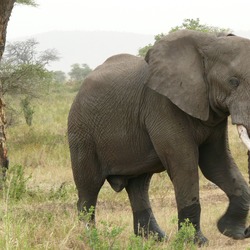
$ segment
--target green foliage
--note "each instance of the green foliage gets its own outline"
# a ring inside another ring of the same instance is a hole
[[[31,105],[31,98],[39,98],[43,95],[48,92],[53,80],[51,72],[46,69],[46,67],[49,63],[58,59],[57,52],[49,49],[44,51],[38,52],[37,49],[38,42],[33,39],[28,39],[28,40],[9,43],[6,47],[5,53],[0,64],[0,89],[1,95],[5,96],[5,100],[8,110],[7,114],[8,119],[13,118],[16,113],[23,112],[26,122],[30,127],[34,113],[34,109]],[[20,107],[15,106],[12,105],[16,99],[24,99],[19,103]]]
[[[62,71],[53,71],[51,72],[52,76],[53,82],[57,84],[64,84],[66,81],[66,74]]]
[[[24,114],[25,120],[27,125],[30,126],[32,125],[33,115],[35,111],[34,112],[34,107],[31,106],[31,98],[29,97],[24,97],[26,98],[22,99],[20,104]]]
[[[77,63],[72,65],[71,66],[71,71],[69,72],[70,80],[75,83],[82,83],[82,82],[86,77],[92,70],[91,69],[87,64],[83,64],[81,65]]]
[[[27,5],[35,7],[39,5],[33,0],[17,0],[16,2],[19,4]]]
[[[197,249],[196,245],[194,244],[195,238],[195,232],[196,232],[194,227],[187,218],[185,221],[186,222],[181,223],[181,227],[177,234],[176,235],[174,240],[171,244],[171,249],[176,250],[182,250],[191,249],[189,250]]]
[[[91,223],[91,218],[94,212],[95,208],[93,206],[89,209],[88,213],[86,210],[79,215],[79,219],[83,221],[86,223],[84,233],[84,237],[81,237],[84,242],[87,242],[88,246],[92,249],[101,249],[105,250],[112,249],[121,249],[121,241],[118,241],[118,238],[124,229],[124,228],[118,226],[114,226],[110,224],[105,221],[101,221],[97,228],[93,225]]]
[[[129,243],[127,248],[125,249],[130,250],[149,250],[158,249],[160,245],[165,243],[166,245],[166,242],[163,242],[159,243],[155,238],[155,236],[150,236],[147,238],[142,237],[134,235],[132,235],[129,239]]]
[[[6,195],[6,199],[8,199],[12,201],[16,201],[21,200],[23,196],[26,192],[26,188],[28,180],[32,177],[31,176],[25,177],[24,170],[24,168],[20,165],[15,165],[9,169],[7,177],[5,191]]]
[[[183,23],[179,26],[174,27],[168,32],[170,33],[174,32],[178,30],[186,29],[190,30],[194,30],[202,32],[220,33],[223,32],[233,32],[229,29],[222,28],[211,26],[209,26],[205,24],[201,24],[199,18],[195,19],[184,19]],[[151,44],[149,44],[144,47],[139,49],[138,54],[138,56],[145,57],[149,49],[154,45]],[[159,34],[154,37],[156,43],[158,41],[163,37],[167,34],[162,33],[160,34]]]
[[[147,53],[149,50],[150,49],[151,49],[153,45],[151,43],[139,49],[138,54],[138,56],[143,57],[145,57]]]
[[[184,19],[183,23],[179,26],[173,27],[169,32],[169,33],[174,32],[178,30],[186,29],[190,30],[194,30],[202,32],[218,33],[223,32],[232,32],[230,29],[226,28],[221,28],[213,26],[210,26],[205,24],[201,24],[199,18],[195,18],[197,19]]]
[[[64,182],[59,186],[61,187],[54,189],[56,188],[51,188],[49,194],[49,200],[56,200],[65,201],[70,197],[68,196],[72,195],[72,191],[71,193],[72,187],[70,186],[68,186],[66,182]],[[73,189],[73,192],[75,192],[75,189]]]
[[[90,223],[89,222],[94,212],[94,207],[90,207],[89,212],[84,212],[80,214],[80,219],[86,223],[87,223],[85,229],[84,234],[83,241],[87,242],[88,246],[92,249],[116,249],[139,250],[145,250],[156,249],[159,244],[157,240],[157,236],[151,235],[147,238],[139,236],[133,235],[129,238],[129,242],[126,248],[125,247],[120,239],[120,237],[125,228],[119,226],[113,225],[105,221],[101,221],[97,228]]]
[[[23,94],[37,97],[40,93],[44,92],[45,86],[49,84],[52,80],[51,73],[45,68],[49,63],[53,61],[58,60],[57,51],[53,50],[47,50],[37,53],[37,47],[38,43],[33,39],[29,39],[25,41],[20,41],[9,43],[6,47],[5,53],[2,59],[0,66],[0,87],[3,96],[7,93],[11,95],[16,94]]]
[[[85,229],[84,238],[83,240],[87,239],[87,243],[91,249],[95,249],[98,250],[100,249],[105,250],[116,249],[118,250],[122,248],[122,243],[123,242],[119,241],[119,237],[123,230],[123,228],[118,226],[113,226],[108,223],[102,220],[99,226],[99,229],[92,227],[91,226]]]

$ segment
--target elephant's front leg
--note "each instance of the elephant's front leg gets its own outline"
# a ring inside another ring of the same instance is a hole
[[[223,190],[227,195],[229,199],[229,205],[226,213],[222,216],[218,222],[218,228],[221,233],[229,237],[236,239],[242,239],[248,237],[250,237],[250,233],[248,229],[246,229],[246,222],[250,204],[250,191],[248,186],[246,182],[242,176],[238,168],[234,162],[229,151],[228,146],[227,140],[226,129],[217,134],[217,140],[213,142],[205,144],[200,147],[200,151],[199,164],[202,171],[206,178],[213,182]]]
[[[163,118],[155,127],[152,123],[152,129],[150,133],[151,140],[155,150],[162,163],[166,169],[174,186],[178,212],[178,225],[180,229],[182,223],[187,219],[192,223],[196,231],[195,242],[199,245],[204,245],[209,240],[202,234],[200,226],[200,215],[201,211],[199,197],[198,159],[198,147],[193,137],[192,133],[190,133],[191,129],[187,123],[185,118],[179,110],[173,109],[173,113],[168,109],[165,114],[167,119]],[[173,116],[175,120],[173,122]]]
[[[193,154],[192,151],[187,152],[181,157],[176,158],[172,156],[170,162],[169,160],[168,172],[172,181],[174,186],[178,212],[178,228],[180,229],[182,225],[187,219],[194,227],[196,231],[195,238],[195,243],[201,246],[207,243],[208,241],[201,231],[200,224],[200,217],[201,209],[199,199],[199,188],[198,165],[198,150],[193,149]]]

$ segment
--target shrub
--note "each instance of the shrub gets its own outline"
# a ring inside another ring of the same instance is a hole
[[[181,250],[192,249],[192,250],[197,248],[195,244],[194,245],[195,235],[195,229],[191,222],[187,219],[182,223],[181,222],[181,227],[177,234],[176,235],[174,240],[171,244],[170,248],[174,250]]]
[[[34,112],[34,107],[31,106],[31,98],[29,97],[27,97],[23,99],[20,104],[24,114],[25,120],[27,125],[30,126],[32,125],[33,116]]]
[[[5,190],[6,198],[13,200],[20,200],[26,192],[26,186],[27,182],[31,177],[32,176],[25,177],[23,167],[20,165],[16,165],[9,169],[5,186]]]
[[[90,248],[93,249],[101,249],[105,250],[116,249],[118,250],[122,248],[122,244],[120,240],[118,240],[118,236],[120,235],[123,230],[124,229],[118,226],[113,226],[104,221],[101,221],[101,224],[100,229],[98,229],[92,226],[88,227],[86,227],[84,236],[87,238],[87,242]]]

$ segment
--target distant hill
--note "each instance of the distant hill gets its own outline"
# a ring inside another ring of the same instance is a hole
[[[39,42],[39,50],[54,48],[60,53],[60,61],[52,63],[50,69],[53,70],[61,70],[67,73],[70,71],[70,66],[75,63],[83,64],[84,63],[88,64],[92,69],[105,61],[109,57],[115,54],[122,53],[128,53],[136,55],[138,53],[138,49],[150,43],[154,43],[154,35],[149,35],[103,31],[53,31],[30,36]],[[15,40],[23,40],[29,37],[23,37]]]
[[[109,57],[115,54],[122,53],[128,53],[137,55],[138,49],[145,46],[150,43],[154,43],[154,35],[145,35],[141,34],[117,32],[103,31],[53,31],[49,32],[33,35],[31,37],[36,39],[39,43],[39,50],[54,48],[60,53],[60,61],[52,63],[50,69],[53,70],[61,70],[67,73],[70,71],[70,66],[75,63],[81,64],[86,63],[93,69],[97,66],[105,61]],[[250,31],[235,31],[234,34],[250,38]],[[14,40],[23,40],[29,37],[22,37]]]

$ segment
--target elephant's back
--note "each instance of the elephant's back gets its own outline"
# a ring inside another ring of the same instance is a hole
[[[148,77],[148,66],[144,59],[128,54],[120,54],[108,58],[103,64],[99,66],[92,72],[88,76],[83,83],[73,103],[70,111],[69,120],[71,124],[73,119],[74,119],[79,121],[86,126],[95,127],[99,126],[99,123],[108,122],[108,119],[115,119],[119,121],[123,120],[133,119],[131,113],[139,112],[139,107],[145,86],[144,84]]]
[[[130,88],[134,88],[138,85],[142,85],[146,81],[148,77],[148,65],[144,59],[139,57],[134,56],[129,54],[118,54],[107,59],[103,64],[99,66],[92,72],[88,76],[85,80],[80,90],[81,94],[79,95],[89,95],[89,94],[97,96],[98,95],[102,95],[110,93],[110,91],[114,90]]]

